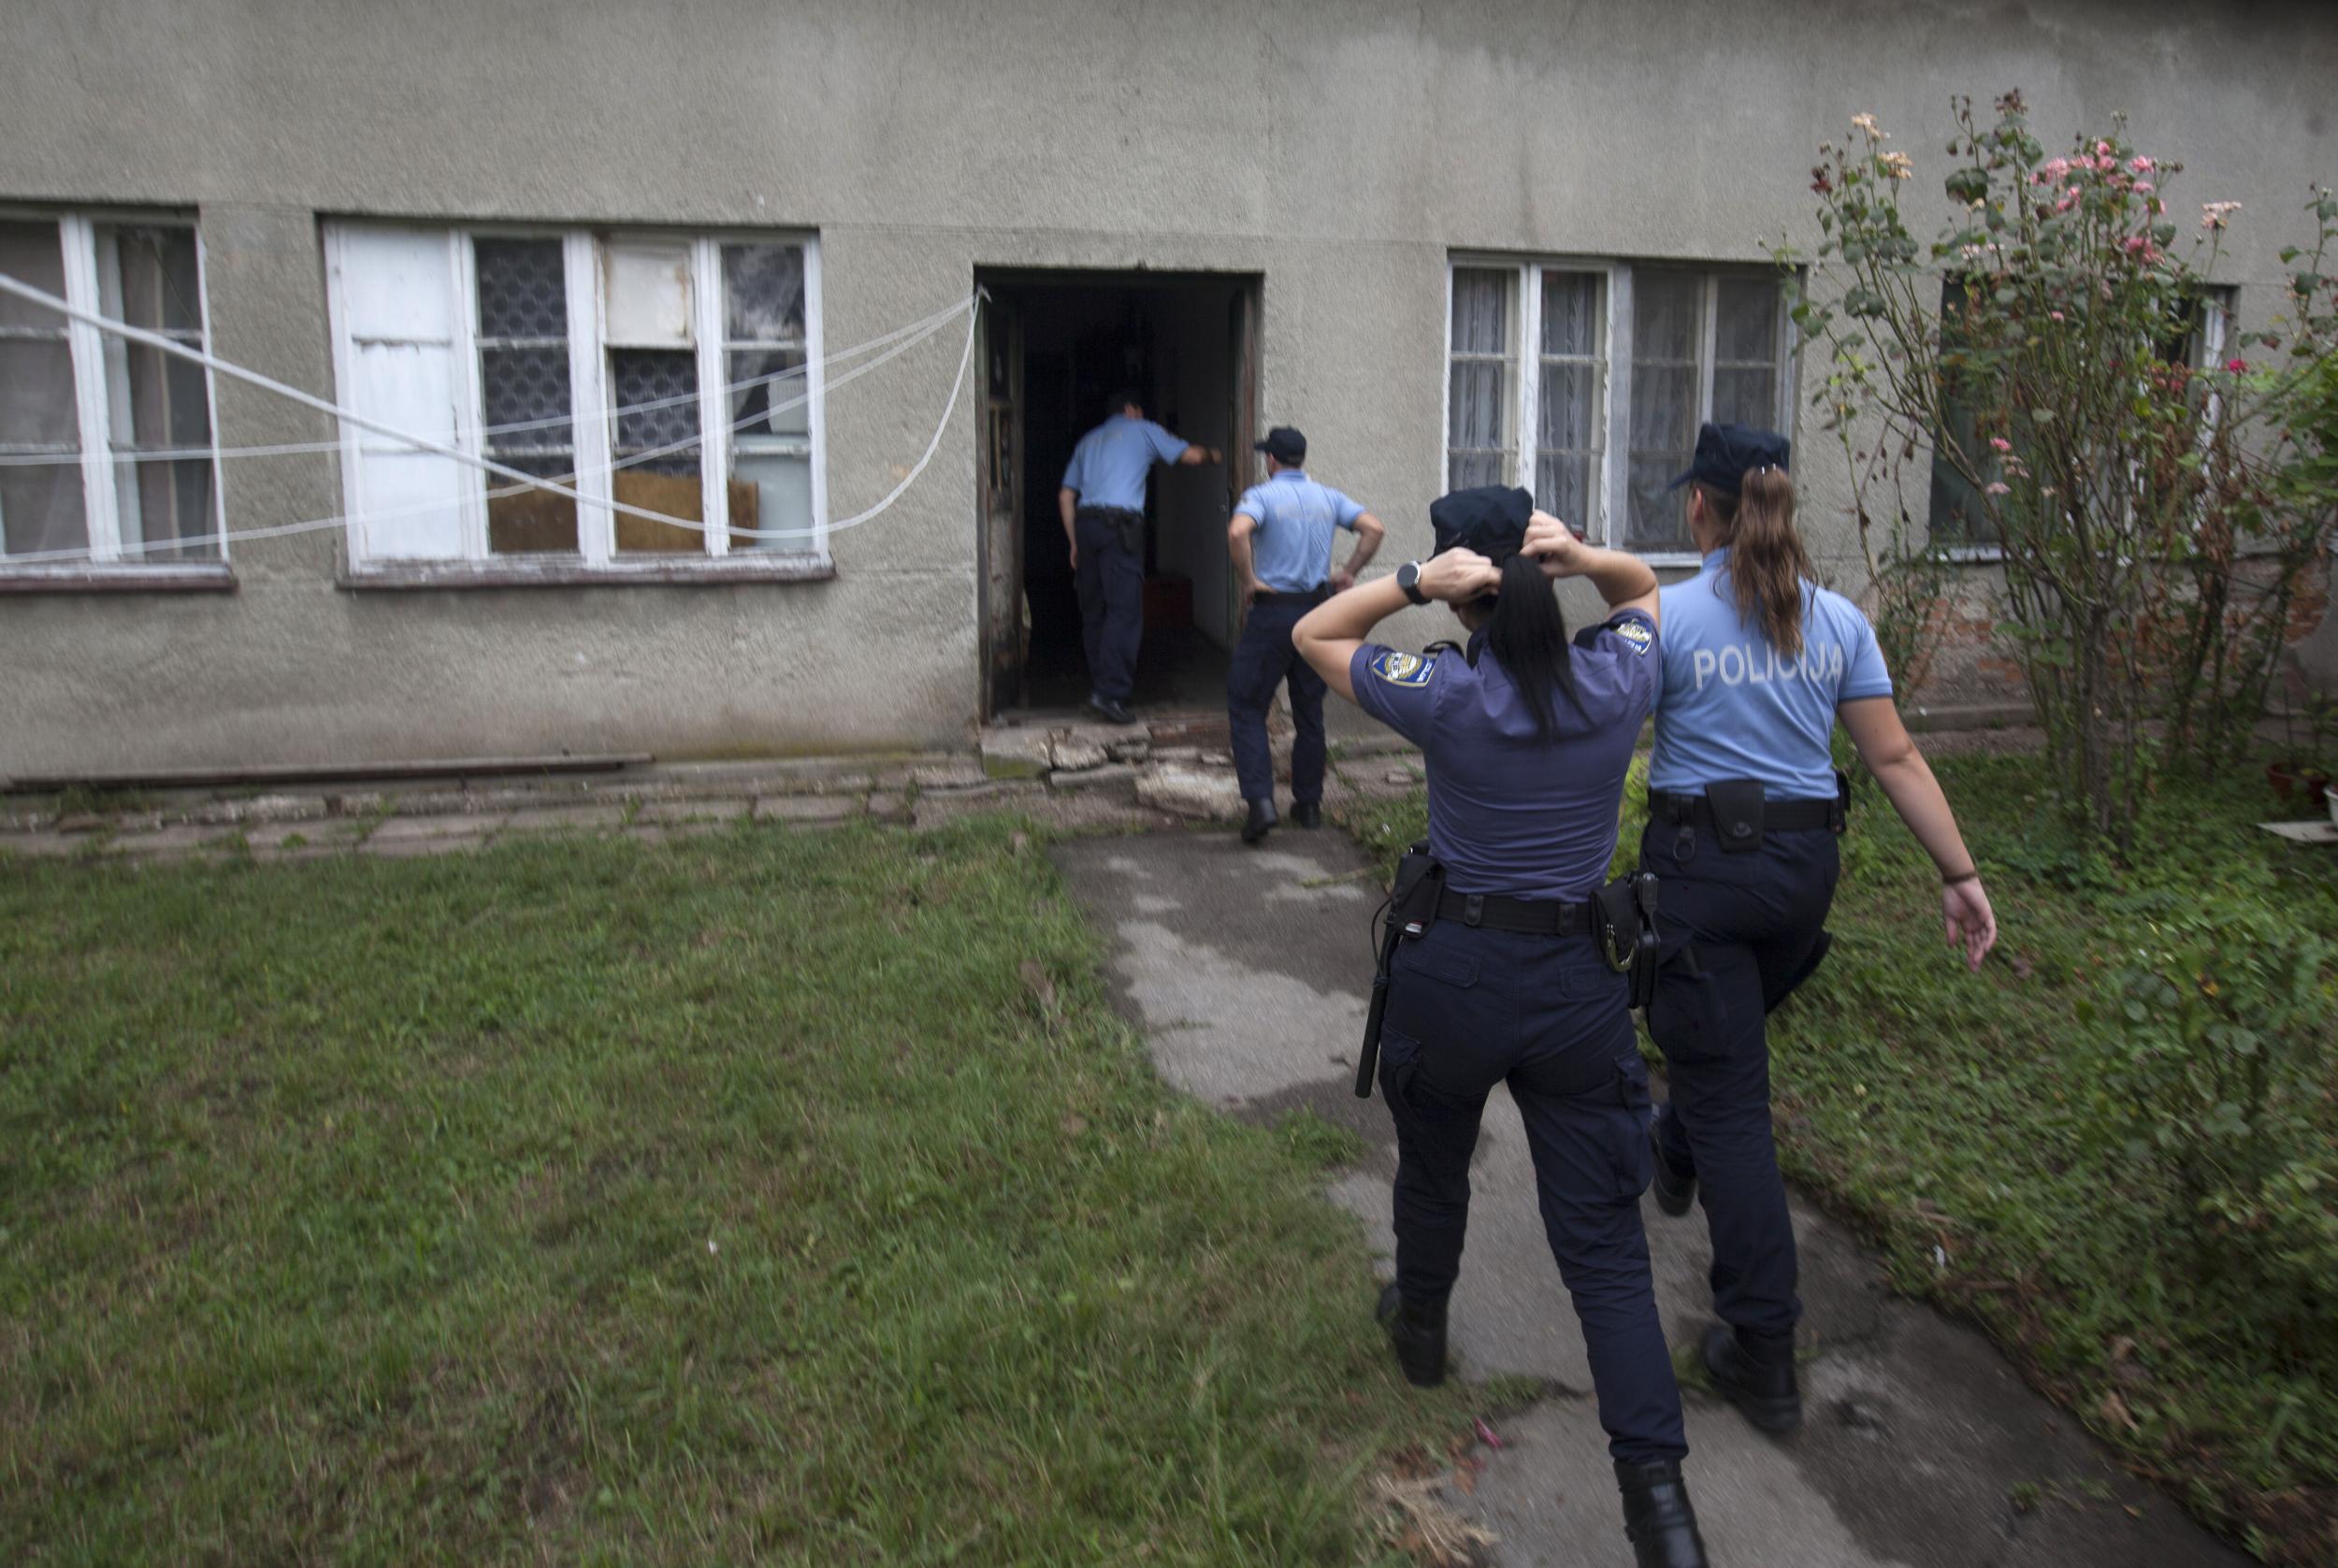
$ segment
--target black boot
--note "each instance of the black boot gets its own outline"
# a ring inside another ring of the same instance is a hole
[[[1668,1216],[1681,1217],[1688,1213],[1696,1198],[1696,1179],[1693,1172],[1684,1174],[1672,1166],[1665,1153],[1663,1144],[1656,1131],[1657,1123],[1652,1120],[1650,1131],[1652,1159],[1652,1188],[1661,1211]]]
[[[1388,1334],[1407,1380],[1415,1387],[1433,1388],[1441,1385],[1446,1375],[1446,1332],[1445,1305],[1441,1302],[1433,1308],[1422,1308],[1405,1302],[1393,1282],[1383,1288],[1375,1316]]]
[[[1759,1430],[1777,1436],[1795,1431],[1801,1423],[1802,1416],[1791,1336],[1779,1341],[1751,1345],[1725,1324],[1708,1330],[1701,1345],[1702,1362],[1716,1389],[1731,1402]]]
[[[1249,800],[1248,818],[1241,831],[1241,839],[1245,843],[1255,844],[1263,841],[1279,820],[1271,798]]]
[[[1321,827],[1322,819],[1321,805],[1317,802],[1294,801],[1292,810],[1292,821],[1295,827],[1305,829],[1315,829]]]
[[[1678,1460],[1637,1462],[1615,1460],[1614,1467],[1622,1495],[1627,1538],[1635,1548],[1637,1568],[1707,1568],[1708,1561]]]

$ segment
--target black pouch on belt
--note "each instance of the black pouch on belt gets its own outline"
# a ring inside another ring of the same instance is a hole
[[[1655,957],[1658,941],[1655,925],[1658,880],[1651,873],[1637,870],[1596,890],[1592,897],[1594,925],[1602,957],[1615,972],[1630,975],[1630,1007],[1644,1007],[1653,988]]]
[[[1428,853],[1426,842],[1418,842],[1402,856],[1392,887],[1377,957],[1355,1086],[1356,1097],[1370,1099],[1376,1075],[1378,1049],[1391,979],[1393,957],[1398,942],[1422,935],[1435,921],[1444,885],[1444,867]]]
[[[1141,512],[1121,512],[1115,520],[1118,541],[1122,550],[1132,554],[1141,554],[1143,547],[1144,516]]]
[[[1729,853],[1748,853],[1760,849],[1764,837],[1765,796],[1763,784],[1754,780],[1716,781],[1706,785],[1705,793],[1721,849]]]

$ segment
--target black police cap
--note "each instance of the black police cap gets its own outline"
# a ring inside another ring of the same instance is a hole
[[[1734,424],[1705,423],[1700,428],[1691,468],[1673,479],[1667,489],[1676,489],[1695,480],[1733,497],[1740,494],[1744,474],[1756,468],[1789,468],[1790,442],[1777,432]]]
[[[1521,551],[1535,504],[1529,492],[1520,487],[1486,486],[1451,492],[1432,503],[1430,513],[1437,554],[1457,547],[1472,550],[1498,565]]]
[[[1306,439],[1294,427],[1282,426],[1270,429],[1264,439],[1254,443],[1253,450],[1266,453],[1281,463],[1296,465],[1304,462],[1307,448]]]

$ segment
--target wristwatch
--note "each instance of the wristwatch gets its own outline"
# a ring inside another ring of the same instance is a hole
[[[1394,581],[1408,599],[1415,605],[1425,605],[1430,602],[1429,597],[1419,586],[1422,563],[1416,560],[1400,564],[1394,575]]]

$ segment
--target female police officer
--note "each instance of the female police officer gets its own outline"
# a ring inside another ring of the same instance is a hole
[[[1522,554],[1532,506],[1526,491],[1490,489],[1446,496],[1431,511],[1440,554],[1329,599],[1296,624],[1293,644],[1329,686],[1422,747],[1428,768],[1429,843],[1446,889],[1423,932],[1397,943],[1382,1029],[1379,1082],[1396,1126],[1399,1155],[1393,1202],[1397,1274],[1379,1308],[1407,1378],[1427,1387],[1444,1377],[1446,1300],[1458,1273],[1469,1198],[1468,1168],[1491,1086],[1506,1081],[1526,1129],[1547,1233],[1581,1325],[1631,1538],[1642,1568],[1698,1568],[1707,1562],[1679,1468],[1686,1448],[1678,1390],[1656,1312],[1638,1199],[1649,1183],[1647,1072],[1636,1050],[1624,979],[1606,965],[1587,927],[1587,898],[1607,880],[1625,771],[1657,684],[1655,577],[1632,556],[1581,546],[1556,522],[1533,556]],[[1407,600],[1449,602],[1469,634],[1467,648],[1415,656],[1364,640]],[[1584,576],[1608,600],[1611,618],[1569,647],[1551,576]]]
[[[1713,1382],[1761,1430],[1782,1433],[1800,1421],[1792,1337],[1799,1313],[1794,1238],[1771,1137],[1765,1015],[1816,968],[1828,940],[1822,928],[1838,875],[1842,808],[1829,741],[1840,716],[1866,767],[1939,868],[1946,934],[1976,970],[1997,935],[1990,905],[1939,785],[1899,721],[1874,634],[1855,606],[1813,583],[1796,524],[1787,440],[1773,432],[1707,424],[1700,431],[1688,483],[1688,525],[1704,560],[1697,576],[1662,590],[1662,672],[1641,867],[1659,877],[1662,957],[1646,1021],[1667,1061],[1671,1099],[1652,1129],[1659,1206],[1679,1216],[1701,1189],[1714,1252],[1710,1278],[1722,1325],[1706,1333],[1701,1353]]]

